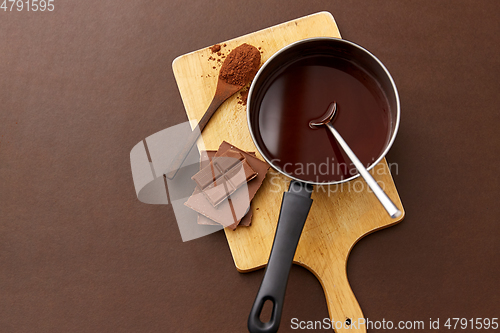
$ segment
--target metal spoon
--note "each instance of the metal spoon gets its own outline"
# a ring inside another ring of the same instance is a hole
[[[328,128],[354,165],[385,209],[392,219],[400,216],[401,212],[395,205],[366,169],[362,163],[334,127],[333,128],[332,122],[337,110],[337,106],[336,102],[332,102],[329,106],[324,116],[316,120],[309,121],[309,127],[314,128],[324,126]]]

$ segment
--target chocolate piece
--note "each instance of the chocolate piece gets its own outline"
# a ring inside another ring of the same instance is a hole
[[[200,158],[200,170],[209,165],[216,153],[213,149],[209,151],[202,151]],[[252,202],[250,208],[247,214],[242,218],[237,226],[250,226],[253,213],[252,210]],[[220,225],[220,224],[201,214],[198,215],[197,223],[201,225]],[[255,152],[248,152],[251,156],[256,157]]]
[[[256,172],[250,166],[242,154],[233,150],[229,150],[220,156],[212,160],[209,165],[193,176],[192,178],[197,184],[199,188],[209,201],[214,207],[218,205],[234,192],[241,186],[257,176]]]
[[[248,163],[257,174],[254,180],[248,182],[248,187],[249,197],[251,201],[255,195],[262,184],[263,181],[266,175],[270,165],[256,157],[255,153],[250,153],[243,151],[227,142],[223,141],[219,147],[215,157],[221,156],[224,152],[230,149],[236,151],[240,153],[244,156]]]
[[[248,182],[247,187],[248,185],[249,200],[252,201],[255,195],[261,186],[264,179],[265,179],[269,166],[267,163],[257,158],[254,152],[249,153],[241,150],[235,147],[229,143],[225,141],[223,141],[218,150],[215,157],[222,155],[226,151],[230,149],[238,152],[242,154],[246,159],[250,165],[257,173],[257,177],[252,181]],[[248,227],[251,223],[251,219],[248,225]],[[240,225],[241,225],[243,221],[240,221]]]
[[[228,226],[230,229],[235,230],[236,227],[242,226],[247,227],[251,225],[253,213],[252,208],[252,203],[247,214],[238,222],[234,225]],[[198,218],[197,223],[201,225],[220,225],[220,224],[203,215],[199,214],[198,213]]]
[[[231,195],[229,199],[223,201],[219,206],[215,207],[212,205],[198,187],[196,187],[192,195],[185,204],[187,206],[196,211],[210,221],[218,222],[225,227],[228,227],[234,230],[242,219],[247,213],[249,209],[249,205],[250,201],[248,191],[243,187]],[[202,152],[202,161],[203,167],[206,167],[206,163],[211,163],[207,160],[205,152]]]
[[[196,174],[191,178],[196,182],[198,187],[203,190],[211,184],[212,184],[222,177],[225,172],[229,169],[234,166],[242,160],[244,156],[237,152],[228,151],[226,154],[219,159],[212,160],[208,165],[203,168]]]
[[[197,187],[192,196],[186,201],[185,205],[196,211],[205,217],[211,220],[219,223],[234,230],[246,214],[250,207],[250,202],[253,198],[260,187],[266,175],[269,165],[257,158],[233,146],[224,141],[220,146],[216,154],[218,156],[231,149],[240,153],[244,156],[250,166],[256,171],[257,175],[253,180],[247,183],[247,187],[243,187],[239,189],[231,195],[230,200],[225,200],[217,207],[212,206]]]
[[[249,193],[246,187],[242,187],[234,193],[226,200],[222,202],[216,208],[212,205],[198,187],[196,187],[193,193],[185,203],[186,206],[207,217],[216,222],[221,223],[224,227],[228,227],[235,229],[239,222],[248,212],[250,205]]]
[[[200,171],[204,168],[209,165],[216,153],[216,151],[214,150],[209,150],[207,151],[201,151],[200,154]],[[198,216],[197,223],[201,225],[220,225],[220,224],[204,216],[205,215],[198,214]]]

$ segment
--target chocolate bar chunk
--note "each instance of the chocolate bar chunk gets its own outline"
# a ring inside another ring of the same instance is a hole
[[[219,159],[212,160],[210,164],[204,167],[196,174],[191,178],[196,182],[198,187],[202,190],[209,186],[222,177],[224,172],[237,165],[244,158],[240,153],[232,151],[228,151]]]
[[[233,150],[229,150],[220,156],[212,160],[212,162],[191,178],[196,182],[198,187],[214,207],[218,205],[234,192],[241,186],[257,176],[256,172],[252,168],[241,153]]]
[[[238,221],[227,227],[235,231],[236,227],[242,226],[247,227],[251,225],[253,213],[251,205],[250,208],[247,214],[238,222]],[[222,224],[216,222],[205,216],[200,214],[198,214],[198,218],[197,223],[201,225],[220,225]]]
[[[250,202],[253,198],[260,187],[266,175],[269,165],[254,156],[239,149],[226,142],[222,142],[215,156],[221,156],[228,150],[236,151],[243,155],[251,167],[256,171],[257,175],[254,179],[248,182],[246,186],[242,187],[229,197],[232,200],[225,200],[215,208],[201,192],[197,186],[194,192],[184,204],[202,215],[201,219],[208,223],[207,219],[218,223],[233,230],[243,221],[248,222],[243,217],[248,215],[250,208]]]
[[[213,150],[206,151],[202,151],[200,154],[200,169],[202,169],[210,164],[217,151]],[[250,226],[253,213],[252,210],[252,204],[250,204],[250,208],[248,212],[239,222],[236,226]],[[197,223],[201,225],[219,225],[221,224],[201,214],[198,215]],[[255,152],[248,152],[251,156],[255,157]]]

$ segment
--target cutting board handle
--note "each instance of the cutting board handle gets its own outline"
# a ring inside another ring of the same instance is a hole
[[[311,185],[295,181],[292,181],[288,191],[283,194],[281,209],[272,249],[262,283],[252,308],[248,321],[248,328],[251,333],[272,333],[277,332],[280,322],[287,282],[293,259],[299,239],[313,200],[310,198],[312,190]],[[270,321],[265,323],[260,320],[260,315],[265,302],[269,300],[274,304]]]

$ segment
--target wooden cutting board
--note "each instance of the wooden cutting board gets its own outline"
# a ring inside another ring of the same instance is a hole
[[[361,179],[344,184],[321,188],[317,187],[312,196],[314,201],[296,251],[294,263],[305,267],[315,274],[323,286],[331,320],[344,322],[348,317],[357,322],[363,315],[349,285],[346,273],[346,263],[351,249],[358,240],[370,233],[397,223],[403,219],[404,212],[387,163],[385,159],[372,170],[372,174],[403,213],[398,220],[391,220],[373,194],[368,191],[366,183]],[[176,58],[173,63],[173,70],[188,117],[195,125],[202,116],[210,103],[216,88],[218,72],[225,55],[241,43],[248,43],[262,49],[262,64],[273,54],[284,46],[301,39],[312,37],[327,36],[341,38],[333,16],[327,12],[320,12],[227,41],[219,43],[222,47],[220,55],[213,53],[208,47]],[[233,231],[226,228],[225,232],[236,267],[241,272],[247,272],[266,266],[272,245],[283,193],[288,187],[289,179],[271,169],[268,173],[263,185],[253,200],[253,218],[251,227],[241,227]],[[197,145],[215,151],[224,140],[244,150],[258,152],[252,140],[247,126],[246,109],[238,92],[220,107],[203,132],[202,139]],[[337,332],[367,332],[363,326],[356,329],[338,329]]]

